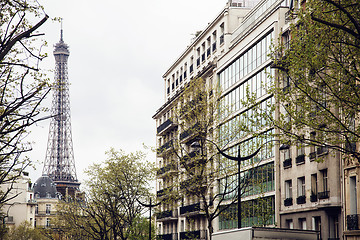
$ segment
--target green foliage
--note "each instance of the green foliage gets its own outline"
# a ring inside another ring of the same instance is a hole
[[[107,153],[108,158],[105,162],[93,164],[87,171],[89,179],[86,183],[87,188],[85,201],[77,201],[60,203],[58,211],[59,213],[58,224],[60,229],[63,229],[65,235],[74,238],[109,239],[141,239],[148,234],[148,226],[145,220],[141,217],[145,208],[139,204],[138,200],[146,203],[151,196],[149,186],[149,181],[153,179],[153,175],[154,171],[153,164],[145,160],[145,154],[139,151],[134,153],[127,154],[122,151],[117,151],[111,148]]]
[[[22,222],[18,227],[14,228],[10,228],[4,239],[7,240],[43,240],[48,239],[44,236],[43,236],[40,230],[36,228],[34,228],[27,222]]]
[[[41,48],[45,45],[45,41],[39,37],[38,28],[47,20],[48,16],[42,13],[42,9],[36,1],[30,0],[22,0],[20,1],[10,0],[0,2],[0,110],[0,184],[6,182],[14,181],[20,175],[22,170],[30,164],[29,159],[24,158],[20,160],[20,154],[31,150],[30,144],[24,141],[30,126],[46,118],[40,115],[45,111],[40,105],[50,89],[46,78],[43,71],[39,70],[39,62],[47,55],[42,53]],[[4,203],[7,199],[8,192],[0,192],[0,205]]]
[[[319,149],[331,149],[341,152],[346,156],[360,160],[359,151],[355,148],[355,144],[360,138],[360,130],[358,126],[360,105],[360,90],[359,86],[360,74],[359,70],[360,50],[360,3],[356,0],[335,1],[329,0],[320,1],[311,0],[306,2],[304,8],[299,12],[298,19],[290,28],[290,45],[282,44],[275,48],[273,53],[274,67],[280,70],[278,79],[279,83],[273,88],[272,92],[279,104],[280,115],[279,119],[272,119],[274,124],[280,131],[279,137],[286,141],[292,141],[295,146],[300,144],[313,146]]]

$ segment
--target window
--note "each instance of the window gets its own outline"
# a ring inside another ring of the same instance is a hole
[[[306,218],[299,218],[299,229],[306,230],[307,229],[306,224]]]
[[[349,184],[350,202],[350,215],[357,214],[357,191],[356,180],[356,176],[351,176],[349,179]]]
[[[212,35],[212,40],[213,38],[212,42],[213,40],[212,47],[212,48],[213,53],[216,49],[216,41],[217,41],[216,37],[217,35],[215,30]]]
[[[303,142],[298,142],[297,147],[297,151],[296,164],[301,164],[305,163],[305,147]]]
[[[38,205],[36,205],[35,208],[35,214],[38,214]]]
[[[219,41],[220,39],[220,45],[224,43],[224,30],[225,32],[224,28],[224,24],[223,22],[220,26],[220,33],[221,33],[220,37]]]
[[[50,227],[50,218],[46,218],[46,227]]]
[[[183,76],[184,80],[187,78],[187,63],[185,63],[184,68]]]
[[[285,196],[284,205],[287,206],[291,206],[293,204],[292,193],[292,180],[286,180],[285,183]]]
[[[297,204],[302,204],[306,203],[305,188],[305,177],[300,177],[299,179],[298,177],[297,187],[297,191],[298,195],[297,200],[296,199]]]
[[[304,196],[305,194],[305,177],[301,177],[299,178],[298,179],[298,197],[300,196]]]
[[[198,68],[200,65],[200,56],[201,58],[200,46],[197,50],[197,61],[196,64]]]
[[[316,202],[317,200],[318,189],[317,188],[318,183],[317,182],[317,174],[312,174],[311,177],[311,192],[310,201],[312,202]]]
[[[294,228],[293,225],[293,220],[291,219],[286,219],[286,227],[289,229],[293,229]]]
[[[46,204],[46,214],[50,214],[51,212],[51,204]]]
[[[319,216],[314,216],[316,217],[312,217],[312,230],[319,231],[321,231],[321,217]],[[321,233],[319,234],[321,235]],[[321,236],[320,237],[321,240]]]
[[[329,194],[328,181],[328,174],[327,169],[322,169],[324,170],[320,170],[321,184],[321,192],[318,193],[318,198],[321,199],[329,198]]]
[[[211,53],[211,37],[208,37],[207,40],[207,49],[206,53],[207,57],[210,57]]]

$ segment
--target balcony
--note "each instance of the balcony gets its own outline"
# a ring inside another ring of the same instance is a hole
[[[172,187],[167,187],[169,188],[162,189],[158,191],[157,192],[157,197],[161,197],[167,194],[168,194],[168,192],[172,191]]]
[[[157,238],[155,239],[162,240],[178,240],[178,234],[176,233],[169,233],[171,234],[167,234],[157,235]]]
[[[346,222],[347,220],[347,230],[359,230],[359,214],[353,214],[351,215],[347,215]]]
[[[206,230],[198,230],[196,231],[180,232],[180,240],[187,239],[196,239],[200,240],[207,239],[207,234]]]
[[[325,199],[329,198],[330,192],[331,191],[324,191],[322,192],[318,192],[318,199]]]
[[[320,146],[322,147],[318,147],[317,150],[317,155],[327,154],[328,152],[328,148],[325,146]]]
[[[302,154],[296,157],[296,164],[298,165],[306,163],[305,162],[305,156],[306,155]]]
[[[295,19],[298,13],[298,9],[291,9],[285,13],[285,23],[287,23],[292,20]]]
[[[159,213],[156,215],[157,221],[166,221],[173,220],[173,221],[178,219],[178,211],[176,210],[167,210],[169,211],[164,211]]]
[[[293,198],[286,198],[284,201],[284,206],[292,206],[293,204]]]
[[[181,207],[180,208],[180,215],[186,214],[197,213],[200,211],[200,202],[197,203]]]
[[[306,196],[304,195],[297,197],[296,201],[298,205],[299,204],[305,204],[306,202]]]
[[[158,171],[157,169],[157,174],[158,176],[164,174],[168,172],[176,172],[177,170],[177,166],[174,164],[169,164],[165,166],[166,167],[160,168]]]
[[[316,152],[312,152],[309,154],[309,158],[311,162],[312,161],[316,158]]]
[[[317,202],[318,199],[317,194],[313,193],[310,195],[310,202]]]
[[[284,169],[289,168],[293,167],[292,166],[292,159],[290,158],[288,159],[287,159],[283,161],[283,165]]]
[[[183,141],[190,138],[191,137],[193,137],[199,134],[201,130],[198,123],[196,123],[196,124],[186,130],[182,132],[181,131],[180,137],[180,141]]]
[[[164,144],[159,148],[158,147],[157,153],[160,154],[161,154],[166,151],[170,149],[173,145],[173,140],[171,140],[169,141]]]
[[[168,119],[158,127],[157,128],[157,133],[158,135],[162,135],[164,134],[168,131],[176,127],[177,125],[173,123],[170,119]]]

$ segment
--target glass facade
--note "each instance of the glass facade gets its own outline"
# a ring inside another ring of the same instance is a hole
[[[275,201],[274,196],[271,196],[262,198],[251,200],[243,202],[241,208],[242,208],[241,225],[242,227],[257,226],[263,226],[270,225],[274,224],[275,218],[274,213],[275,205]],[[237,204],[233,204],[223,211],[219,216],[219,230],[221,230],[237,228]]]
[[[264,114],[273,114],[272,108],[274,101],[268,91],[269,87],[273,84],[272,80],[275,73],[274,69],[270,69],[270,47],[273,36],[273,31],[270,31],[256,43],[250,47],[240,55],[228,66],[219,74],[219,86],[223,93],[221,100],[220,114],[223,122],[219,127],[219,144],[224,147],[228,145],[232,146],[225,151],[229,156],[237,156],[239,147],[241,156],[247,156],[253,153],[266,142],[273,140],[273,129],[269,128],[269,124],[265,119]],[[250,178],[249,184],[242,189],[242,197],[249,197],[275,191],[274,162],[270,160],[265,164],[259,165],[262,160],[273,158],[275,153],[274,144],[268,143],[262,147],[261,151],[253,158],[242,162],[240,167],[248,170],[240,172],[243,182]],[[256,199],[242,202],[242,227],[255,226],[262,226],[274,224],[274,196],[260,197]],[[225,199],[230,200],[237,196],[237,187],[238,183],[237,174],[237,163],[220,156],[220,168],[226,177],[220,180],[220,193],[225,193]],[[237,228],[237,204],[229,206],[224,206],[225,210],[219,215],[219,230]],[[256,100],[256,107],[250,107],[246,102],[249,97]]]

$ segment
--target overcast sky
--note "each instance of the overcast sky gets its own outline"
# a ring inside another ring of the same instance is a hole
[[[38,0],[44,7],[46,12],[51,18],[58,17],[63,18],[64,41],[70,46],[70,55],[68,64],[69,74],[73,145],[78,179],[82,182],[86,177],[83,172],[91,163],[102,161],[106,158],[104,152],[112,147],[130,152],[143,149],[142,145],[155,146],[156,125],[152,117],[156,111],[164,102],[164,89],[162,76],[168,68],[185,49],[196,31],[204,29],[226,5],[227,0],[184,0],[180,1],[168,0],[139,0],[135,1],[115,0],[96,1],[92,0]],[[31,178],[35,181],[41,174],[46,151],[49,125],[49,121],[45,121],[33,128],[29,140],[34,140],[33,151],[29,155],[33,161],[37,161],[37,169],[31,172]],[[42,62],[42,67],[46,69],[54,69],[53,45],[59,41],[60,35],[60,23],[48,21],[39,29],[44,33],[49,46],[46,50],[49,54],[48,58]],[[149,152],[148,158],[155,161],[155,154]],[[51,108],[51,94],[45,103]],[[53,73],[49,76],[53,80]]]

